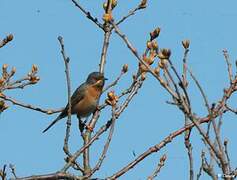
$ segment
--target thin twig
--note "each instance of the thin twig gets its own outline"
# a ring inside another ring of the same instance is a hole
[[[173,132],[165,138],[159,143],[151,147],[147,150],[141,154],[134,160],[125,166],[120,170],[115,173],[111,176],[106,179],[111,180],[112,180],[117,178],[121,176],[130,170],[136,165],[144,159],[150,155],[154,153],[159,151],[168,144],[172,142],[172,140],[182,134],[187,130],[194,127],[195,126],[194,123],[190,123],[186,126],[181,128],[180,129]],[[210,120],[209,117],[205,117],[205,118],[200,119],[198,123],[200,124],[208,122]]]
[[[72,0],[72,1],[76,7],[78,7],[86,16],[86,17],[96,24],[99,28],[103,29],[103,25],[99,22],[97,18],[93,17],[90,12],[85,10],[78,2],[75,1],[77,0]]]
[[[134,85],[130,93],[127,98],[126,98],[124,102],[119,108],[117,112],[116,113],[118,118],[118,114],[119,116],[125,109],[131,101],[134,96],[138,93],[139,88],[141,88],[143,84],[143,80],[139,79]]]
[[[199,82],[198,81],[189,69],[188,70],[191,76],[195,82],[199,89],[205,102],[205,106],[207,107],[209,115],[210,115],[211,120],[215,134],[217,141],[219,149],[219,150],[214,147],[211,143],[207,135],[203,136],[204,138],[210,146],[218,159],[219,159],[222,165],[223,172],[229,174],[229,169],[226,164],[226,157],[224,155],[224,151],[221,142],[220,134],[218,132],[217,127],[215,122],[215,118],[213,118],[213,113],[214,105],[212,109],[209,106],[209,104],[206,96]]]
[[[129,11],[128,14],[123,17],[119,20],[117,20],[119,21],[115,24],[118,25],[125,21],[126,19],[135,14],[135,12],[139,10],[143,9],[145,8],[141,8],[140,3],[137,7]]]
[[[19,178],[13,179],[10,180],[54,180],[58,179],[73,180],[84,180],[85,178],[81,176],[75,176],[68,173],[58,172],[57,173],[47,174],[41,175],[37,175],[26,177]]]
[[[13,36],[14,35],[10,34],[7,36],[2,40],[0,40],[0,48],[1,48],[7,44],[11,41],[12,41],[13,37]]]
[[[66,171],[80,155],[82,153],[95,141],[98,140],[99,136],[105,132],[109,128],[111,124],[111,120],[110,120],[98,130],[93,137],[90,138],[89,142],[82,147],[71,156],[68,161],[61,170],[61,172],[66,172]]]
[[[189,50],[188,48],[185,48],[183,60],[183,76],[182,74],[183,80],[183,84],[186,89],[188,85],[187,78],[187,57]]]
[[[6,164],[2,166],[4,167],[1,169],[0,170],[0,176],[2,180],[6,180],[7,172],[6,174],[6,169],[7,165]]]
[[[169,65],[170,63],[171,68],[175,74],[179,81],[179,85],[180,84],[185,96],[185,98],[187,101],[187,102],[181,99],[183,103],[184,108],[188,109],[186,111],[190,113],[191,113],[191,105],[189,97],[185,86],[182,81],[182,80],[173,64],[171,60],[169,59],[168,58]]]
[[[213,180],[217,180],[217,177],[212,166],[208,164],[207,160],[205,156],[205,152],[202,152],[201,159],[202,157],[202,165],[203,171],[207,173]]]
[[[111,34],[111,29],[108,29],[104,34],[104,40],[101,54],[101,58],[99,66],[99,70],[101,73],[105,73],[104,72],[106,61],[107,51],[109,46],[109,42]]]
[[[71,92],[70,75],[69,64],[70,60],[69,57],[67,57],[65,52],[64,45],[63,37],[59,36],[58,39],[59,42],[61,47],[61,54],[62,54],[65,66],[66,79],[67,83],[67,87],[68,101],[68,116],[67,123],[66,132],[64,140],[64,145],[63,149],[66,154],[69,155],[68,142],[70,134],[71,118]]]
[[[176,94],[178,95],[178,99],[176,99],[176,101],[180,101],[184,102],[184,101],[180,92],[178,88],[178,86],[174,80],[168,69],[168,68],[165,67],[164,69],[164,73],[168,75],[166,75],[172,83],[175,89]]]
[[[107,91],[109,89],[117,84],[121,78],[125,73],[122,71],[121,70],[120,74],[113,82],[103,89],[103,92]]]
[[[14,104],[15,105],[16,105],[29,109],[33,110],[47,114],[50,114],[48,115],[60,112],[64,109],[63,108],[57,109],[53,110],[55,109],[43,109],[39,107],[34,106],[30,104],[25,104],[14,99],[10,97],[6,96],[2,94],[1,93],[0,98],[10,102]]]
[[[189,173],[190,171],[189,175],[189,179],[192,180],[194,179],[194,175],[193,164],[193,160],[192,149],[192,145],[190,141],[189,137],[185,139],[185,146],[188,152],[189,162]]]
[[[9,167],[11,170],[12,175],[13,173],[14,178],[17,178],[15,170],[15,166],[12,164],[10,164]]]
[[[161,169],[163,167],[166,160],[167,158],[165,153],[160,159],[160,161],[152,175],[147,178],[147,180],[152,180],[157,176]]]
[[[134,160],[125,166],[120,170],[115,173],[111,176],[106,179],[111,180],[117,178],[121,176],[125,173],[130,170],[136,165],[144,159],[155,152],[159,151],[161,149],[166,145],[172,142],[172,140],[186,131],[192,128],[198,124],[200,125],[201,124],[209,122],[211,120],[209,115],[205,116],[207,117],[201,118],[199,119],[197,123],[196,121],[190,123],[184,127],[172,133],[163,140],[158,144],[149,148],[149,149],[140,155]],[[213,113],[213,118],[215,118],[221,114],[219,114],[217,112],[218,112],[223,109],[223,108],[225,105],[225,103],[236,90],[232,87],[235,87],[237,83],[237,78],[232,85],[225,91],[223,96],[221,100],[220,100],[218,104],[213,111],[216,113]],[[204,134],[203,134],[204,136],[206,135]]]
[[[229,57],[228,51],[225,49],[223,50],[223,54],[225,58],[227,64],[229,79],[230,83],[232,83],[233,78],[232,67]]]
[[[68,161],[61,170],[62,172],[66,172],[66,171],[81,154],[82,153],[95,141],[98,140],[99,136],[105,132],[111,126],[112,120],[111,118],[110,120],[98,130],[94,136],[89,139],[88,143],[84,144],[84,146],[82,147],[71,156]],[[128,105],[129,103],[135,95],[140,87],[141,87],[143,81],[138,81],[134,86],[133,90],[131,91],[129,95],[124,102],[117,111],[116,114],[116,120],[120,115],[125,109]],[[99,114],[100,113],[96,112],[93,118],[98,119]],[[89,126],[91,127],[90,124]]]
[[[127,46],[139,61],[141,63],[145,66],[148,70],[160,83],[171,95],[177,99],[178,99],[178,97],[176,93],[165,84],[164,84],[162,79],[158,76],[156,74],[152,68],[140,57],[137,51],[132,45],[129,41],[127,37],[123,34],[122,33],[119,29],[117,25],[112,21],[111,22],[112,26],[114,27],[115,31],[123,40],[126,44]]]
[[[99,70],[101,73],[105,73],[104,72],[106,61],[107,51],[109,46],[109,42],[112,31],[112,29],[109,22],[105,21],[104,25],[103,23],[104,37],[103,45],[102,49],[100,62],[99,66]],[[107,7],[105,11],[106,14],[112,14],[112,0],[107,0]]]
[[[203,162],[204,164],[203,160],[202,155],[204,152],[202,152],[201,157],[201,161],[202,161],[200,166],[199,171],[197,175],[197,180],[199,180],[202,174],[203,166]]]
[[[236,110],[232,108],[227,104],[225,106],[227,110],[228,110],[234,113],[235,114],[237,114],[237,110]]]
[[[115,112],[116,107],[114,106],[112,106],[112,121],[109,134],[106,142],[104,146],[103,152],[102,153],[96,165],[92,170],[90,176],[94,174],[95,172],[99,170],[102,164],[104,159],[105,159],[106,154],[109,147],[110,143],[111,142],[114,130],[116,117],[116,110]]]
[[[231,169],[230,156],[229,158],[228,147],[228,140],[226,139],[224,140],[224,144],[225,150],[224,151],[227,158],[229,169],[231,173],[232,170]]]
[[[18,89],[23,89],[27,86],[34,84],[36,83],[29,81],[27,82],[25,82],[21,84],[13,86],[6,86],[1,90],[7,90],[5,89],[9,90]]]

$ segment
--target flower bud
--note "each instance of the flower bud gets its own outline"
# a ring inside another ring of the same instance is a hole
[[[10,34],[7,36],[7,40],[8,42],[13,40],[13,36],[14,35]]]
[[[107,96],[110,100],[114,98],[114,91],[109,91],[111,92],[108,92]]]
[[[155,50],[159,49],[158,48],[158,43],[156,41],[152,41],[152,48]]]
[[[159,66],[154,69],[154,73],[158,76],[159,76],[160,70]]]
[[[158,53],[158,57],[161,59],[169,59],[169,58],[171,54],[171,50],[169,49],[160,49],[162,50]]]
[[[122,70],[123,73],[126,73],[128,70],[128,64],[124,64]]]
[[[104,11],[108,10],[107,9],[107,3],[105,2],[104,1],[103,6]]]
[[[109,22],[113,19],[112,14],[110,13],[105,13],[103,16],[103,18],[104,22],[108,23]]]
[[[6,72],[8,65],[7,64],[3,64],[2,68],[4,72],[5,70]]]
[[[143,82],[146,78],[146,73],[142,73],[141,75],[141,79]]]
[[[228,143],[228,139],[225,139],[224,142],[225,147]]]
[[[188,40],[184,40],[183,39],[182,44],[185,49],[188,49],[190,44],[190,41]]]
[[[38,67],[34,64],[32,66],[32,72],[37,72],[38,71]]]
[[[142,0],[139,6],[141,8],[146,8],[147,4],[147,0]]]
[[[9,107],[5,102],[6,101],[1,100],[0,103],[0,112],[3,112],[5,110]]]
[[[166,161],[167,157],[165,153],[160,159],[160,162],[162,162]]]
[[[152,41],[147,41],[147,45],[146,43],[148,49],[152,49],[153,48],[152,43]]]
[[[14,75],[16,71],[16,67],[13,67],[11,71],[12,71],[12,72]]]
[[[112,9],[116,7],[117,5],[117,0],[112,0]]]
[[[108,100],[107,98],[105,102],[110,105],[113,106],[117,103],[118,99],[118,96],[115,95],[114,91],[111,91],[107,93]]]
[[[16,70],[15,66],[14,68],[13,66],[12,69],[10,73],[10,76],[13,76],[15,74]]]
[[[2,77],[0,80],[0,85],[2,85],[5,81],[6,80]]]
[[[152,32],[150,34],[150,39],[151,41],[155,39],[159,36],[160,30],[159,26],[158,28],[157,28]]]
[[[168,63],[168,60],[166,59],[161,59],[158,63],[158,67],[160,67],[162,69],[166,67]]]

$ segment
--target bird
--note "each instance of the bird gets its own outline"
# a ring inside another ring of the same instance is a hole
[[[88,75],[88,76],[85,82],[80,85],[71,96],[71,113],[72,115],[76,114],[79,120],[84,117],[87,117],[96,110],[100,97],[102,93],[103,87],[107,78],[105,78],[103,73],[97,72],[93,72]],[[67,104],[65,108],[62,111],[57,117],[56,119],[49,124],[47,128],[43,130],[43,133],[47,131],[49,129],[56,123],[60,120],[64,118],[69,115],[68,114],[69,104]]]

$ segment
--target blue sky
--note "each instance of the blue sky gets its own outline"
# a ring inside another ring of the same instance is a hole
[[[103,39],[103,33],[92,23],[86,19],[70,0],[54,0],[48,1],[24,0],[20,1],[6,0],[0,0],[1,38],[9,33],[13,33],[15,39],[5,47],[0,49],[0,59],[1,65],[5,63],[17,67],[16,77],[21,77],[28,72],[33,64],[38,64],[40,81],[37,85],[21,90],[13,90],[6,93],[20,101],[40,106],[46,108],[56,108],[63,107],[67,100],[64,64],[60,52],[60,47],[56,37],[60,35],[64,37],[66,52],[70,58],[71,76],[73,90],[83,81],[90,72],[98,69]],[[208,96],[210,102],[214,102],[221,98],[224,89],[228,84],[228,76],[222,52],[224,48],[228,49],[233,63],[237,56],[236,47],[236,38],[237,26],[235,22],[237,17],[236,7],[237,2],[233,0],[225,1],[204,0],[196,1],[181,0],[177,1],[165,0],[150,1],[147,9],[138,13],[120,26],[121,30],[125,33],[141,55],[149,36],[149,32],[158,26],[162,29],[158,41],[160,47],[172,49],[172,61],[181,72],[183,49],[180,42],[184,39],[191,40],[189,59],[189,65],[199,80]],[[105,177],[115,172],[134,159],[133,151],[138,155],[154,144],[158,143],[166,136],[183,125],[183,116],[177,108],[167,105],[165,101],[171,99],[152,76],[148,77],[139,93],[117,122],[114,135],[110,148],[100,172],[96,176]],[[1,140],[0,159],[0,166],[11,163],[16,166],[17,175],[23,176],[53,172],[62,167],[64,162],[64,154],[62,150],[65,127],[65,121],[58,124],[47,133],[43,135],[41,132],[56,115],[48,115],[10,105],[10,108],[0,115],[0,136]],[[159,175],[160,179],[188,179],[188,161],[182,135],[158,153],[152,155],[120,179],[144,179],[151,174],[163,153],[167,154],[167,162]],[[123,64],[129,64],[129,72],[114,90],[118,92],[127,87],[131,81],[131,76],[136,70],[138,62],[118,36],[113,33],[110,43],[105,72],[110,82],[117,77]],[[225,115],[223,129],[223,138],[227,137],[230,141],[230,155],[232,159],[232,163],[237,162],[236,150],[237,144],[234,131],[237,124],[234,115]],[[207,114],[200,94],[192,82],[189,90],[192,100],[193,107],[196,113],[201,116]],[[201,151],[203,147],[198,134],[195,130],[191,139],[194,149],[195,160],[194,164],[195,172],[199,169]],[[103,0],[91,1],[80,1],[84,7],[101,20],[103,12],[102,7]],[[118,19],[138,4],[139,0],[134,0],[130,2],[120,1],[114,12],[114,18]],[[73,151],[79,148],[81,142],[75,116],[73,126],[71,142]],[[92,147],[92,154],[96,154],[91,162],[96,163],[96,158],[100,153],[105,135]],[[97,128],[108,120],[109,109],[100,118]],[[105,97],[103,95],[100,102],[104,101]],[[235,101],[234,97],[232,101],[233,107]],[[206,175],[202,179],[209,179]]]

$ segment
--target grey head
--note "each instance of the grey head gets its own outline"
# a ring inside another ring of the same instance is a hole
[[[103,73],[97,72],[93,72],[89,74],[86,81],[87,84],[94,85],[98,86],[103,87],[104,85],[105,80],[107,80],[107,78],[105,78]]]

